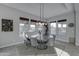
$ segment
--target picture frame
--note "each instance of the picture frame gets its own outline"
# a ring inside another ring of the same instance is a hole
[[[13,20],[7,19],[2,19],[2,32],[9,32],[13,31]]]

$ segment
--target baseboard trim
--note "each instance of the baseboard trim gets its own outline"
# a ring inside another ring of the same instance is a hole
[[[22,42],[18,42],[14,43],[1,46],[0,47],[1,48],[9,47],[10,46],[17,45],[25,42],[23,40]]]

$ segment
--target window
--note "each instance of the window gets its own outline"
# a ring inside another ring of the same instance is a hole
[[[63,24],[63,28],[66,28],[68,26],[65,24]]]
[[[50,29],[51,34],[56,34],[56,23],[51,23],[50,25],[51,29],[51,31]]]
[[[63,28],[62,32],[66,32],[67,25],[66,24],[62,24],[62,30]]]
[[[55,28],[56,28],[56,23],[51,23],[51,26]]]
[[[37,28],[38,32],[39,30],[43,30],[43,27],[44,23],[36,23]]]
[[[62,26],[62,24],[58,24],[58,28],[61,28]]]
[[[24,25],[25,24],[21,23],[19,29],[20,27],[19,31],[20,30],[19,32],[21,37],[22,36],[24,35]]]
[[[66,32],[66,29],[67,25],[65,24],[59,23],[58,26],[59,33],[61,34]]]
[[[35,25],[31,24],[30,27],[30,32],[36,31],[35,30]]]

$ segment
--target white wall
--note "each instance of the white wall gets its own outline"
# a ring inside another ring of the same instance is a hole
[[[76,16],[76,45],[79,46],[79,4],[75,4]]]
[[[0,3],[0,49],[2,47],[6,47],[12,45],[17,44],[21,42],[23,42],[23,40],[19,38],[19,17],[22,16],[31,18],[36,19],[38,19],[38,17],[32,15],[27,13],[22,12],[18,10],[8,7],[4,5],[1,5]],[[1,26],[1,20],[2,18],[6,19],[10,19],[13,20],[13,32],[2,32],[1,29],[2,24]]]
[[[67,19],[67,24],[68,26],[68,24],[73,22],[74,24],[74,15],[73,11],[69,11],[71,12],[68,12],[64,14],[52,17],[53,18],[47,20],[53,21],[54,20],[58,20]],[[62,40],[62,39],[60,40],[65,42],[69,42],[73,43],[74,41],[74,28],[75,27],[71,28],[67,26],[67,33],[66,36],[68,37],[64,37],[66,38]],[[73,39],[70,39],[71,38]]]
[[[31,18],[36,19],[37,19],[39,18],[35,16],[27,13],[25,13],[21,11],[8,7],[0,4],[0,48],[3,47],[7,47],[5,46],[16,44],[20,42],[23,42],[23,39],[20,39],[19,36],[19,17],[22,16]],[[12,19],[13,21],[14,26],[12,27],[14,27],[13,30],[15,31],[11,32],[1,32],[1,19],[3,18],[8,19]],[[48,20],[51,20],[49,21],[56,20],[67,19],[67,24],[72,23],[70,22],[74,22],[74,15],[72,11],[70,12],[69,12],[65,14],[57,16],[55,16]],[[73,39],[70,40],[69,38],[72,37],[74,37],[74,26],[73,28],[69,28],[68,26],[67,31],[67,39],[63,40],[60,41],[71,42],[73,42]],[[79,13],[78,15],[79,12],[78,10],[77,17],[77,24],[76,22],[77,26],[77,31],[76,29],[77,32],[76,33],[77,37],[76,35],[76,41],[78,45],[79,41],[79,38],[78,40],[79,36],[77,35],[79,35],[78,31],[79,33],[79,27],[78,29],[79,23],[78,25],[79,19],[78,21],[79,17],[78,18]],[[79,8],[77,9],[79,10]]]

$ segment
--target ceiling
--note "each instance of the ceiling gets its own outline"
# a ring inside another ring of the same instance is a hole
[[[44,17],[45,19],[58,15],[65,13],[71,10],[72,9],[72,5],[70,4],[65,3],[67,4],[64,3],[45,3],[44,6]],[[40,3],[5,3],[4,5],[8,6],[9,7],[14,8],[27,13],[27,12],[36,16],[40,16]]]

